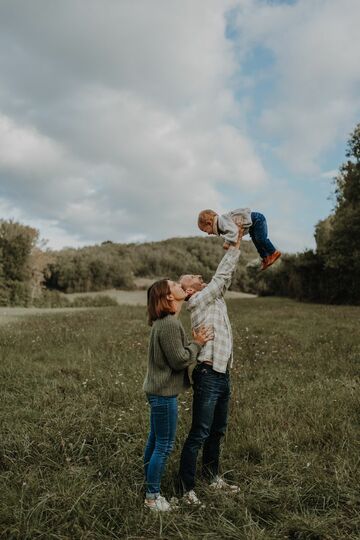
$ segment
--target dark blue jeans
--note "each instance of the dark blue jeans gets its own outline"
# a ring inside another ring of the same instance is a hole
[[[177,396],[168,397],[153,395],[148,395],[148,399],[151,408],[150,415],[150,430],[144,456],[144,468],[146,484],[146,498],[153,498],[160,493],[160,483],[167,459],[173,448],[176,432],[178,412],[177,401]]]
[[[202,472],[206,478],[211,479],[217,475],[219,470],[220,441],[226,431],[230,393],[229,373],[216,373],[211,366],[204,364],[198,364],[193,373],[194,387],[192,421],[191,429],[182,450],[179,475],[182,491],[186,492],[194,488],[195,484],[196,466],[199,449],[203,446],[202,463]]]
[[[256,212],[251,212],[252,225],[249,230],[249,234],[259,254],[262,259],[274,253],[276,249],[268,238],[268,231],[266,219],[264,215],[260,213]]]

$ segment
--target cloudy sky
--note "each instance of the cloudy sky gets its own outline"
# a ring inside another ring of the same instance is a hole
[[[38,228],[50,247],[78,246],[110,240],[118,242],[143,241],[200,234],[196,226],[197,213],[206,206],[221,212],[246,205],[268,217],[271,240],[281,249],[294,252],[313,245],[314,225],[331,211],[332,178],[345,158],[346,138],[360,120],[360,0],[90,0],[0,0],[0,217],[15,219]]]

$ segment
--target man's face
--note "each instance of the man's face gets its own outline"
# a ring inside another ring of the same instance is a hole
[[[203,282],[203,279],[201,275],[183,275],[180,280],[180,283],[183,289],[184,289],[188,296],[190,296],[195,293],[202,290],[207,284]]]

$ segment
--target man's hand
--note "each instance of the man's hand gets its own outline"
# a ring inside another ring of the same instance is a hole
[[[239,232],[238,236],[237,241],[234,247],[237,249],[239,249],[242,237],[243,237],[244,231],[244,227],[241,225],[238,226]]]

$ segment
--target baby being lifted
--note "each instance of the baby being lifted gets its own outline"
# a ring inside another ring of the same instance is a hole
[[[242,235],[249,234],[262,260],[261,270],[264,270],[274,263],[282,254],[275,248],[269,239],[266,219],[264,215],[258,212],[253,212],[248,208],[240,208],[219,216],[215,211],[208,209],[201,211],[198,218],[198,225],[200,229],[210,235],[212,234],[220,236],[225,240],[224,249],[228,249],[230,245],[234,245],[237,240],[239,232],[239,228],[242,229]]]

